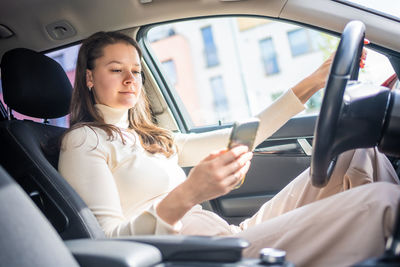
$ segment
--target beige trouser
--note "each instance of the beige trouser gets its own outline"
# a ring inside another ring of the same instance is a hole
[[[396,174],[387,158],[375,149],[361,149],[346,152],[339,157],[337,164],[330,180],[326,187],[320,189],[312,186],[309,177],[309,168],[290,183],[271,200],[264,204],[252,218],[246,220],[240,224],[240,231],[234,235],[248,240],[251,244],[244,252],[245,257],[257,257],[260,249],[266,247],[272,247],[286,250],[288,260],[299,266],[347,266],[370,257],[378,256],[383,253],[386,239],[391,234],[400,195],[400,186],[392,184],[398,184],[398,179]]]

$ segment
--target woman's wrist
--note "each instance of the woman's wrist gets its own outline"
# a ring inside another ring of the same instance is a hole
[[[172,191],[157,205],[156,210],[157,215],[166,222],[173,225],[181,219],[186,213],[188,211],[195,205],[194,199],[186,189],[185,187],[185,183],[178,186]]]
[[[315,94],[318,90],[322,88],[320,85],[320,83],[316,83],[314,79],[310,76],[308,76],[300,82],[293,87],[292,88],[293,93],[297,96],[301,103],[305,104],[311,96]]]
[[[176,197],[179,198],[182,207],[186,209],[190,209],[198,203],[196,196],[198,191],[194,188],[192,188],[188,180],[187,180],[175,188],[172,192],[175,191],[176,193]]]
[[[302,103],[305,104],[309,98],[322,88],[325,87],[326,82],[329,74],[330,69],[333,59],[333,53],[328,59],[324,61],[320,67],[310,75],[297,84],[296,86],[292,88],[293,93],[297,96]]]

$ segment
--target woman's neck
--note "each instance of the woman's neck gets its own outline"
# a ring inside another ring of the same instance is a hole
[[[128,110],[126,109],[120,109],[114,108],[101,104],[95,104],[95,108],[99,111],[103,118],[105,122],[105,123],[114,125],[120,128],[128,129],[129,125],[128,114]]]

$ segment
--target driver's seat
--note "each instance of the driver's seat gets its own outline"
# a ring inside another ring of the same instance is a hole
[[[7,171],[23,188],[50,221],[63,239],[88,238],[101,238],[105,237],[95,217],[80,197],[57,171],[59,149],[58,144],[60,137],[67,129],[27,120],[17,120],[11,116],[8,121],[0,121],[0,138],[2,146],[2,153],[0,153],[0,163]],[[24,115],[36,118],[50,119],[64,116],[68,114],[72,91],[71,85],[62,67],[54,60],[44,55],[28,49],[18,48],[5,53],[1,61],[1,75],[4,100],[9,110],[14,110]]]

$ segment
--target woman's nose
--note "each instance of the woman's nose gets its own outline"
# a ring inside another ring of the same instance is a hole
[[[125,77],[124,82],[126,84],[135,83],[137,82],[137,78],[133,73],[129,72],[128,71]]]

